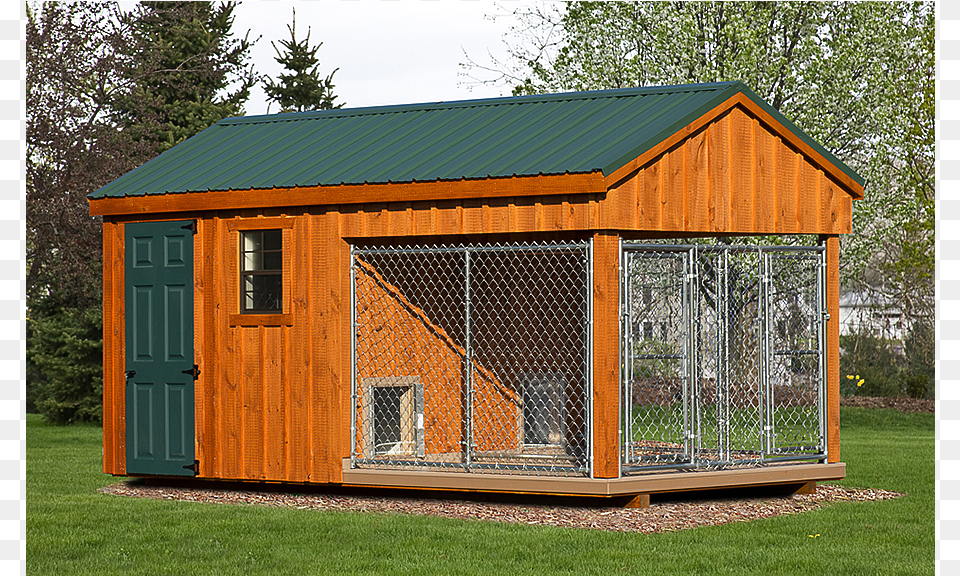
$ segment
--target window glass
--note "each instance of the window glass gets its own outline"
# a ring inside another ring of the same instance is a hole
[[[279,312],[282,308],[282,230],[258,230],[241,232],[241,307],[243,312]]]

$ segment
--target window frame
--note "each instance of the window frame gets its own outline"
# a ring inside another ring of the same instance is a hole
[[[395,455],[420,458],[425,458],[425,442],[423,384],[419,376],[387,376],[383,377],[361,377],[361,406],[363,422],[363,435],[367,457],[372,458]],[[375,390],[391,389],[401,391],[397,395],[400,425],[400,437],[391,450],[378,450],[375,442],[377,437]]]
[[[230,298],[228,322],[230,326],[289,326],[293,324],[293,317],[290,304],[292,296],[291,287],[293,270],[294,228],[295,218],[285,217],[272,217],[270,218],[238,219],[227,222],[227,235],[224,239],[232,248],[233,257],[229,259],[227,281],[232,287],[228,293],[233,295]],[[245,277],[242,262],[244,254],[243,245],[243,233],[277,229],[281,230],[281,310],[244,310],[243,302],[244,294],[243,285]]]

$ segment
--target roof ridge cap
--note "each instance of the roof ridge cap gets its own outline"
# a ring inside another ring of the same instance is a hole
[[[581,100],[674,93],[706,91],[719,91],[736,86],[747,88],[745,84],[739,81],[709,83],[636,87],[514,96],[506,96],[476,99],[388,105],[313,111],[230,117],[219,121],[217,126],[243,125],[282,122],[289,122],[411,112],[445,110],[459,108],[484,107],[513,104],[517,105],[560,101]]]

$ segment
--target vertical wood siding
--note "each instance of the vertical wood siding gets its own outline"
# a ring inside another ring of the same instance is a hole
[[[104,334],[103,357],[103,472],[113,474],[125,474],[125,375],[124,273],[123,226],[105,218],[103,224],[103,324]]]
[[[658,231],[694,234],[837,234],[850,232],[852,198],[823,171],[738,106],[730,110],[652,160],[615,185],[599,205],[600,227],[625,231]]]
[[[839,302],[839,236],[828,236],[824,238],[826,246],[826,269],[827,273],[826,288],[827,309],[829,314],[826,331],[827,361],[826,377],[827,391],[827,441],[828,463],[840,462],[840,440],[839,387],[840,383],[839,358],[839,327],[840,323]]]
[[[196,385],[196,447],[202,476],[211,478],[333,483],[341,481],[342,459],[349,456],[351,396],[349,242],[355,239],[456,236],[543,239],[557,233],[594,238],[594,475],[608,478],[618,473],[618,261],[617,236],[648,236],[661,232],[696,235],[803,233],[829,235],[830,273],[836,275],[836,234],[851,232],[851,196],[821,170],[740,106],[726,112],[612,185],[607,194],[551,195],[528,197],[407,202],[403,201],[325,207],[165,214],[157,220],[200,216],[195,252],[196,352],[202,375]],[[138,217],[104,218],[104,472],[125,474],[123,224]],[[238,228],[284,222],[284,312],[261,322],[239,317]],[[459,413],[427,420],[430,450],[449,450],[460,440]],[[497,405],[498,383],[478,367],[482,407]],[[494,414],[491,407],[488,424],[481,409],[480,429],[519,418],[519,414]],[[830,459],[838,458],[836,415],[830,412]],[[838,293],[834,279],[828,284],[833,326]],[[438,365],[447,366],[457,354],[435,354]],[[461,376],[451,365],[448,386],[458,386]],[[835,329],[829,328],[830,354],[836,355]],[[446,410],[456,410],[456,398],[442,398]],[[831,355],[829,382],[836,380],[836,360]],[[830,411],[837,398],[831,391]]]
[[[594,235],[593,255],[594,261],[594,282],[593,295],[594,333],[593,338],[594,360],[593,389],[593,476],[599,478],[614,478],[619,476],[619,248],[618,234],[598,233]]]

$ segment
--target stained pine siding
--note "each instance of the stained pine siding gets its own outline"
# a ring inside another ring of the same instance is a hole
[[[215,202],[204,212],[194,212],[198,201],[189,196],[144,198],[162,213],[104,217],[104,472],[125,474],[123,234],[124,222],[199,217],[195,249],[196,354],[202,372],[196,386],[196,449],[203,478],[333,483],[342,481],[342,459],[349,456],[351,403],[349,244],[355,240],[387,241],[406,238],[533,239],[564,236],[594,237],[594,434],[595,476],[608,477],[617,473],[618,378],[617,351],[617,237],[656,237],[660,234],[819,234],[829,236],[828,250],[835,250],[836,235],[850,232],[852,196],[845,184],[773,129],[748,107],[737,106],[691,129],[611,182],[605,193],[578,189],[589,181],[578,175],[554,179],[511,179],[398,185],[401,192],[384,194],[371,203],[316,205],[316,197],[305,193],[282,206],[221,209]],[[284,231],[284,311],[259,317],[239,314],[238,231],[250,227],[282,227]],[[452,450],[461,435],[456,409],[443,421],[433,422],[432,450]],[[462,186],[471,192],[460,199],[405,200],[403,189]],[[484,380],[479,366],[480,400],[496,406],[497,382]],[[483,185],[502,190],[525,190],[524,194],[483,196]],[[836,423],[830,422],[831,459],[836,451]],[[438,351],[436,363],[452,362],[456,354],[448,348],[446,361]],[[836,306],[836,280],[830,280],[830,303]],[[452,363],[447,371],[454,386],[460,378]],[[830,352],[830,371],[836,374],[836,353]],[[836,253],[830,252],[831,274],[836,274]],[[529,195],[531,185],[542,185],[539,195]],[[836,390],[830,388],[830,408],[837,402]],[[455,409],[453,397],[442,400]],[[227,198],[218,191],[210,199]]]

